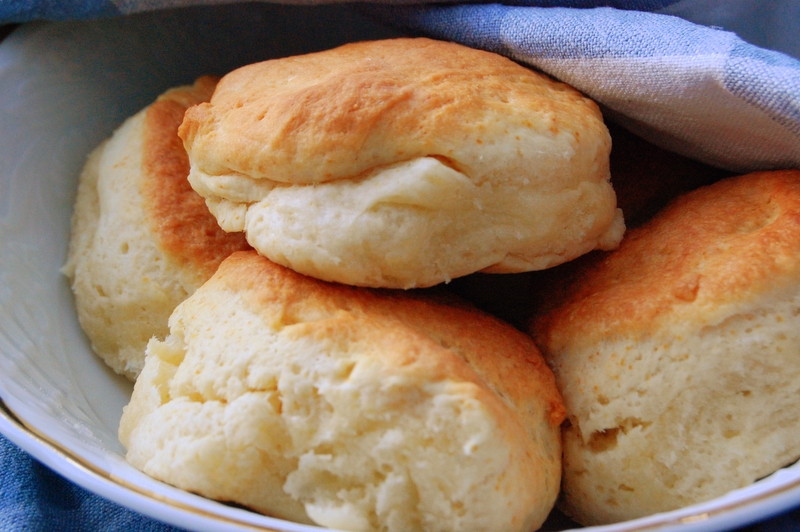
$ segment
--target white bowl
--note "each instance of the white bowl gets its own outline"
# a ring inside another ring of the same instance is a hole
[[[394,36],[394,32],[374,25],[343,6],[293,7],[269,4],[243,4],[235,6],[198,7],[90,22],[40,23],[22,26],[0,45],[0,360],[0,432],[42,462],[79,485],[138,512],[191,530],[254,530],[298,531],[320,529],[282,521],[211,501],[158,482],[128,466],[116,434],[123,406],[128,402],[132,385],[112,372],[93,354],[77,322],[70,288],[59,271],[65,256],[77,179],[87,153],[123,121],[169,87],[192,82],[199,74],[223,74],[237,66],[258,60],[329,48],[347,41]],[[593,529],[598,531],[673,530],[679,532],[725,530],[771,516],[800,504],[800,465],[795,464],[751,486],[704,504],[621,524]],[[556,513],[545,527],[552,531],[572,524]]]

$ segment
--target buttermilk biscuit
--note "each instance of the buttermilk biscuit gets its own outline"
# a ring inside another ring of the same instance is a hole
[[[750,483],[800,458],[800,349],[800,170],[757,173],[726,179],[678,198],[646,225],[630,230],[618,250],[584,261],[571,272],[571,284],[545,291],[544,307],[532,322],[531,331],[554,371],[570,417],[564,432],[563,510],[583,524],[592,525],[630,519],[707,500]]]
[[[559,426],[565,413],[552,376],[531,339],[517,330],[460,302],[404,292],[381,292],[318,281],[275,264],[252,251],[234,254],[223,262],[216,274],[173,312],[168,338],[149,342],[145,366],[121,420],[120,435],[130,463],[155,478],[214,499],[232,501],[273,516],[345,530],[426,531],[528,531],[542,524],[552,506],[559,488],[561,452]]]
[[[187,107],[208,100],[215,85],[216,79],[202,77],[193,85],[168,91],[148,107],[129,119],[90,155],[80,178],[67,261],[62,271],[71,279],[80,323],[90,340],[94,351],[115,371],[133,380],[142,368],[147,341],[154,335],[163,336],[168,332],[167,321],[174,307],[211,276],[222,259],[233,251],[248,248],[243,236],[228,234],[221,230],[205,206],[203,199],[192,190],[187,180],[189,169],[188,159],[176,131]]]
[[[345,45],[325,52],[258,63],[231,72],[222,79],[210,102],[189,109],[180,131],[191,161],[190,181],[226,231],[246,231],[248,241],[265,257],[309,276],[361,286],[404,288],[432,285],[476,271],[502,273],[544,269],[597,248],[615,248],[625,229],[609,179],[610,138],[597,106],[573,89],[497,55],[454,44],[424,39],[398,39]]]

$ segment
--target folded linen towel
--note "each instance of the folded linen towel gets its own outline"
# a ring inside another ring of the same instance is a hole
[[[800,25],[800,3],[795,0],[774,0],[770,2],[705,0],[516,0],[514,4],[422,5],[406,0],[374,1],[365,11],[406,30],[502,53],[571,84],[600,103],[607,115],[640,136],[664,148],[728,170],[744,172],[753,170],[800,167],[800,61],[788,54],[800,51],[796,35]],[[99,17],[199,3],[195,0],[103,0],[56,2],[48,0],[16,0],[0,3],[0,21]],[[787,53],[759,47],[714,24],[718,20],[750,36],[752,40],[779,44]],[[688,22],[689,18],[706,24]]]
[[[800,168],[800,61],[788,55],[749,44],[733,33],[692,23],[674,16],[609,8],[582,9],[481,5],[448,6],[379,6],[368,10],[400,28],[500,53],[539,69],[578,88],[603,106],[604,114],[640,136],[664,148],[727,170],[743,172],[759,169]]]

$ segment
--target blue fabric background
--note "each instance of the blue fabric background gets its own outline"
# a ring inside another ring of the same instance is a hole
[[[25,22],[35,20],[60,20],[101,17],[119,15],[120,11],[115,7],[113,3],[106,0],[71,0],[67,1],[55,0],[3,0],[0,4],[0,22]]]
[[[70,482],[41,464],[4,437],[0,435],[0,529],[4,532],[33,532],[37,531],[58,532],[112,531],[151,532],[176,532],[180,530],[135,513],[114,503],[97,496]]]

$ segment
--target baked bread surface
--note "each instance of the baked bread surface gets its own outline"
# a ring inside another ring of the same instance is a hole
[[[189,161],[177,132],[186,108],[209,99],[216,83],[216,78],[202,77],[192,86],[179,87],[166,92],[148,107],[127,120],[104,142],[91,153],[81,174],[73,216],[68,258],[63,270],[71,280],[80,322],[96,353],[114,370],[134,380],[142,368],[146,344],[153,335],[164,336],[167,332],[167,320],[175,306],[211,276],[222,259],[233,251],[249,248],[243,236],[224,232],[205,206],[205,202],[188,184]]]
[[[563,509],[582,524],[600,524],[635,518],[707,500],[752,483],[799,458],[800,328],[800,170],[763,172],[730,178],[680,197],[644,226],[630,230],[617,251],[586,258],[563,279],[565,284],[542,290],[543,306],[531,323],[531,332],[554,371],[569,414],[564,435]]]
[[[248,240],[262,255],[304,274],[354,285],[399,288],[432,285],[479,270],[499,273],[543,269],[597,248],[610,249],[618,244],[625,227],[609,179],[610,138],[597,106],[572,88],[497,55],[450,43],[421,39],[394,39],[350,44],[332,50],[249,65],[224,76],[209,103],[190,108],[180,129],[192,166],[190,180],[226,231],[246,231]]]
[[[300,275],[249,251],[228,257],[211,280],[178,307],[170,319],[170,336],[149,343],[146,365],[120,423],[120,436],[131,464],[156,478],[212,498],[235,502],[277,517],[348,530],[530,530],[539,526],[549,513],[559,489],[561,453],[559,427],[565,413],[551,373],[528,336],[462,303],[438,296],[376,291],[326,283]]]

